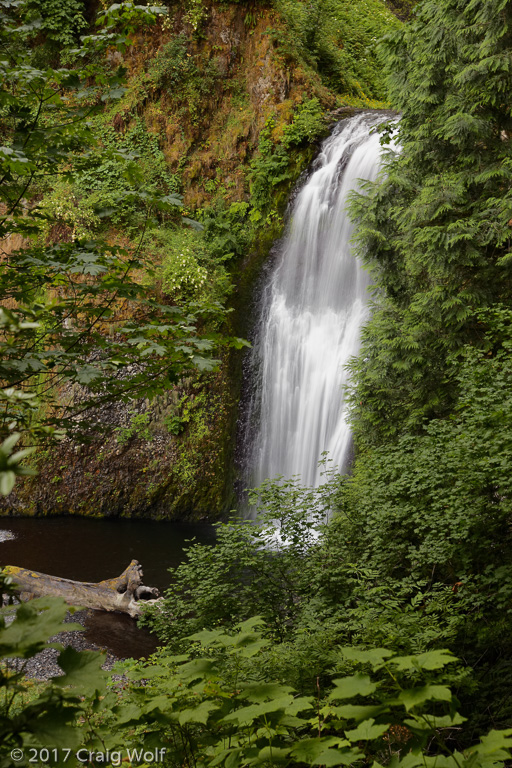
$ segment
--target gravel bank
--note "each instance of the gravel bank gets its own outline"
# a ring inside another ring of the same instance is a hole
[[[60,651],[49,647],[25,662],[20,659],[7,660],[10,667],[16,669],[26,663],[25,674],[28,678],[39,680],[45,680],[63,673],[56,661]],[[106,650],[85,640],[84,633],[78,630],[63,632],[51,638],[49,642],[58,642],[65,646],[70,646],[79,651],[86,650]],[[83,625],[88,611],[81,611],[73,614],[68,614],[64,621],[68,623],[78,623]],[[110,670],[119,658],[107,650],[103,669]]]

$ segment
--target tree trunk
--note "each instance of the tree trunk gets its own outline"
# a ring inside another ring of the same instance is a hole
[[[133,560],[119,577],[105,580],[98,583],[81,582],[53,576],[14,566],[5,566],[4,574],[11,576],[15,584],[15,588],[22,598],[45,596],[54,596],[61,597],[68,603],[74,606],[99,610],[125,612],[135,619],[139,616],[144,603],[153,603],[159,596],[158,589],[142,585],[143,571],[137,560]]]

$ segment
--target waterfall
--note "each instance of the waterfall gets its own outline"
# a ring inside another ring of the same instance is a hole
[[[381,151],[378,133],[371,133],[372,127],[383,122],[383,114],[364,113],[340,123],[324,142],[309,178],[295,199],[288,228],[263,292],[258,336],[254,343],[251,364],[254,388],[249,417],[253,431],[249,459],[249,482],[254,488],[266,478],[299,476],[303,485],[317,486],[322,480],[318,463],[324,451],[341,471],[345,471],[350,460],[351,442],[344,393],[348,378],[346,366],[351,357],[358,353],[360,329],[367,315],[369,277],[351,251],[350,243],[353,227],[346,213],[347,198],[351,191],[358,188],[358,179],[372,180],[377,176]]]

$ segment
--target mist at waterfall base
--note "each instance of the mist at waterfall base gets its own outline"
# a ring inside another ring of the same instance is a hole
[[[322,483],[322,467],[318,465],[325,451],[334,467],[346,472],[350,462],[351,436],[344,393],[348,382],[347,362],[359,352],[361,328],[368,315],[369,277],[352,251],[350,243],[354,228],[347,214],[349,193],[359,188],[359,180],[374,180],[378,174],[382,153],[379,133],[372,129],[390,118],[390,113],[361,113],[340,123],[323,143],[310,175],[294,201],[286,234],[279,246],[276,261],[263,290],[258,335],[254,342],[250,370],[253,385],[245,438],[250,445],[245,478],[249,487],[258,487],[266,478],[299,476],[302,485],[316,487]]]

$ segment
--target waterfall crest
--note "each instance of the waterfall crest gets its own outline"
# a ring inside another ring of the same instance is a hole
[[[251,368],[256,382],[250,408],[250,421],[257,424],[248,461],[250,486],[257,486],[265,479],[282,475],[286,478],[299,475],[303,485],[318,486],[322,480],[318,463],[324,450],[342,472],[350,461],[351,437],[346,418],[344,391],[348,376],[346,366],[350,358],[358,353],[360,328],[367,315],[369,277],[349,248],[353,227],[346,213],[347,196],[358,187],[358,179],[374,180],[378,172],[381,152],[378,133],[371,134],[371,129],[386,118],[375,113],[363,113],[340,124],[323,144],[311,175],[295,199],[287,232],[281,244],[280,252],[263,292],[259,330],[252,354]]]

